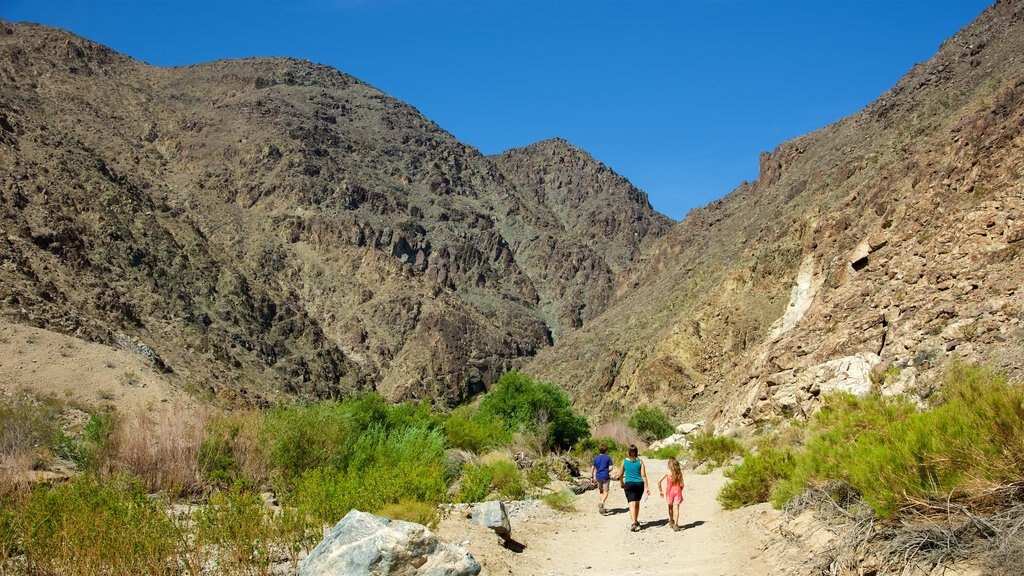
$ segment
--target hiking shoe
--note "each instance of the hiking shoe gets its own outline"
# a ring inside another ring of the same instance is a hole
[[[673,531],[677,531],[675,532],[681,531],[681,527],[678,525],[673,525],[672,527]]]
[[[635,523],[631,526],[630,530],[633,532],[637,532],[640,531],[640,527],[639,523]]]
[[[601,503],[598,506],[599,513],[603,515],[606,514],[605,504]]]

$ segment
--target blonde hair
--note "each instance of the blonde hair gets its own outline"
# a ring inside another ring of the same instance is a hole
[[[671,480],[673,484],[680,485],[682,484],[682,472],[681,467],[678,461],[674,458],[668,458],[668,468],[671,476]]]

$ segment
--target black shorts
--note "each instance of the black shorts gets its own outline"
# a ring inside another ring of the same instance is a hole
[[[624,485],[624,490],[626,498],[628,502],[639,502],[642,498],[644,492],[645,484],[642,482],[626,482]]]

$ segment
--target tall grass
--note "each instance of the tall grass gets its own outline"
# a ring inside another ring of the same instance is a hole
[[[829,481],[842,481],[858,492],[880,518],[892,517],[905,505],[917,499],[945,500],[965,497],[990,487],[1019,481],[1024,475],[1024,390],[996,372],[983,367],[954,364],[948,367],[938,403],[924,412],[906,399],[873,395],[860,398],[847,395],[833,396],[812,421],[808,431],[810,438],[804,447],[785,453],[769,450],[748,458],[732,472],[733,480],[719,496],[729,508],[771,498],[779,505],[809,487]]]
[[[199,452],[209,419],[209,414],[187,414],[178,408],[165,408],[153,414],[142,409],[126,419],[116,421],[110,437],[108,467],[115,472],[128,472],[139,478],[150,492],[161,492],[170,496],[194,495],[203,493],[205,486],[199,472]]]

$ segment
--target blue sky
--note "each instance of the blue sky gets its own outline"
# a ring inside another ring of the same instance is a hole
[[[655,208],[679,220],[689,210],[726,195],[742,181],[757,178],[758,153],[855,112],[893,85],[914,63],[928,59],[942,43],[990,4],[988,0],[281,0],[276,2],[223,0],[0,0],[0,18],[59,26],[151,64],[166,66],[245,56],[293,56],[327,64],[351,74],[412,105],[461,140],[489,155],[558,135],[583,148],[647,192]]]

